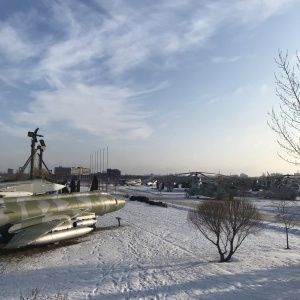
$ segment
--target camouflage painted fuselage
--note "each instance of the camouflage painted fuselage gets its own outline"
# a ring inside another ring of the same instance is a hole
[[[26,235],[26,238],[32,236],[32,241],[26,242],[25,245],[30,244],[37,240],[37,231],[44,231],[38,236],[40,237],[50,232],[62,230],[67,230],[73,227],[82,226],[86,226],[84,222],[88,222],[88,220],[95,220],[95,216],[100,216],[120,209],[125,206],[125,200],[121,197],[114,196],[107,193],[91,192],[85,193],[64,194],[11,198],[0,198],[0,232],[3,236],[7,233],[12,233],[19,236]],[[46,231],[45,227],[49,228]]]

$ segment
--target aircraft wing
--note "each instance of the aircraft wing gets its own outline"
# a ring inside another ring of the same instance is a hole
[[[32,218],[26,219],[19,223],[17,223],[10,227],[8,231],[10,233],[16,233],[13,237],[3,249],[15,249],[27,246],[33,243],[35,244],[39,239],[47,238],[46,235],[56,229],[61,228],[58,230],[66,229],[72,227],[71,220],[77,221],[78,216],[83,223],[85,219],[95,218],[95,213],[89,213],[84,210],[71,210],[62,212],[43,215]],[[89,232],[93,228],[72,228],[72,230],[68,230],[66,237],[75,237]],[[85,223],[86,226],[91,226],[91,223],[87,224]],[[65,239],[63,235],[61,239]],[[49,236],[49,243],[51,239]]]
[[[29,227],[21,231],[15,235],[14,236],[5,247],[5,249],[15,249],[29,245],[39,238],[40,237],[46,234],[50,231],[61,225],[66,221],[64,220],[56,220],[48,222],[44,223],[41,223],[37,225]]]
[[[49,223],[56,220],[62,221],[66,222],[67,221],[75,218],[84,214],[84,212],[80,210],[65,210],[67,211],[50,213],[43,215],[41,215],[26,219],[22,220],[20,223],[16,223],[12,226],[9,228],[8,232],[11,233],[15,233],[19,231],[27,229],[28,227],[32,227],[43,223]]]
[[[36,180],[17,181],[0,183],[0,191],[3,192],[18,192],[22,193],[29,192],[29,193],[38,195],[39,194],[44,194],[50,192],[58,191],[64,188],[66,186],[64,185],[54,183],[41,179],[34,179]],[[11,197],[15,197],[24,196],[22,195],[14,195],[16,196],[11,195]]]
[[[0,190],[5,189],[6,191],[7,187],[12,187],[16,186],[16,184],[11,182],[4,182],[6,183],[1,182],[0,185]]]

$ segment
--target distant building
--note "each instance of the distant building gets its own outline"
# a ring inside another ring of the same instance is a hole
[[[72,167],[71,170],[71,174],[72,178],[76,178],[78,180],[89,180],[90,178],[90,168],[78,167]]]
[[[8,167],[7,174],[9,175],[13,175],[14,173],[13,169],[9,168]]]
[[[120,179],[121,175],[121,171],[117,169],[107,169],[107,173],[108,181],[113,181],[117,182]]]
[[[72,167],[71,170],[71,175],[88,175],[90,174],[90,170],[89,168],[79,167]]]
[[[90,168],[80,167],[64,167],[60,166],[54,168],[55,175],[56,179],[61,181],[70,180],[73,178],[75,178],[79,180],[89,180],[92,178],[93,174],[91,174],[91,172]],[[121,176],[121,171],[117,169],[107,169],[107,172],[98,172],[94,174],[97,175],[98,179],[113,182],[118,181]]]
[[[248,175],[243,173],[241,173],[240,176],[242,178],[248,178]]]
[[[70,167],[66,167],[58,166],[60,167],[55,167],[54,169],[54,173],[57,180],[65,181],[66,180],[70,180],[71,176],[71,169]]]
[[[281,173],[271,173],[271,177],[275,177],[279,176],[280,177],[284,175]]]

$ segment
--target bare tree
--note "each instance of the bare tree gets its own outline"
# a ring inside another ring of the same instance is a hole
[[[286,249],[290,249],[289,242],[289,230],[299,223],[300,219],[299,218],[299,207],[296,201],[280,200],[276,200],[278,201],[273,201],[273,205],[283,222],[285,227],[286,237]]]
[[[248,235],[255,233],[261,228],[261,216],[256,207],[247,200],[235,199],[237,200],[230,200],[226,199],[221,201],[211,200],[199,204],[195,210],[190,210],[187,218],[189,222],[199,230],[204,237],[217,247],[220,258],[220,262],[228,262]]]
[[[168,192],[172,192],[174,188],[174,181],[173,177],[174,176],[165,178],[164,183],[166,187]]]
[[[25,173],[24,172],[19,170],[16,174],[15,172],[14,179],[14,180],[19,181],[25,180],[29,179],[29,175]]]
[[[287,154],[284,155],[277,153],[283,160],[297,165],[300,164],[300,89],[300,83],[298,77],[300,73],[300,58],[296,52],[296,59],[295,66],[290,66],[288,51],[285,55],[279,50],[278,59],[274,60],[280,70],[280,76],[275,75],[277,88],[276,89],[276,94],[279,98],[280,101],[279,112],[275,112],[274,107],[271,113],[268,113],[271,119],[268,123],[272,130],[277,133],[279,137],[277,141],[279,145]],[[296,74],[295,68],[296,69],[299,74]]]

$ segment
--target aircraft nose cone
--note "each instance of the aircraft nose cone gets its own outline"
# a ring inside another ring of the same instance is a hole
[[[64,185],[58,184],[54,184],[54,190],[57,191],[62,189],[66,186]]]
[[[126,202],[124,198],[119,198],[117,199],[118,205],[120,209],[124,207]]]

